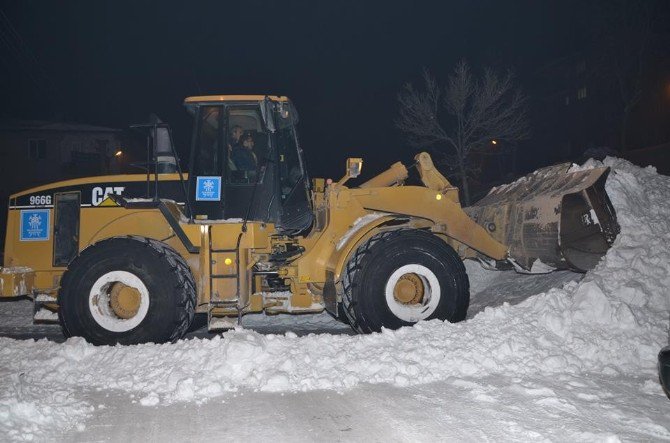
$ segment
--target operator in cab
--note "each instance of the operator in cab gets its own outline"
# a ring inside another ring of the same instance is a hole
[[[231,155],[236,168],[239,171],[256,171],[257,167],[257,158],[254,149],[255,143],[253,135],[251,132],[247,131],[240,137],[239,144],[233,147]]]

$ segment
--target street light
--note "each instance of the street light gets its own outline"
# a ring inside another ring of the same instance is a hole
[[[114,155],[116,156],[114,157],[121,157],[123,155],[123,151],[122,150],[118,150]]]

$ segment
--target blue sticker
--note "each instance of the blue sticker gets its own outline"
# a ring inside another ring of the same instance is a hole
[[[49,240],[50,224],[50,209],[36,209],[34,210],[21,210],[20,225],[20,241],[42,241]]]
[[[196,182],[196,201],[221,201],[221,177],[217,176],[198,176]]]

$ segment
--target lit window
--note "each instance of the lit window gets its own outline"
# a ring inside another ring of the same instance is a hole
[[[46,158],[46,140],[29,140],[29,156],[31,160],[40,160]]]
[[[584,85],[584,87],[578,89],[577,94],[577,99],[580,100],[585,99],[587,96],[587,89]]]

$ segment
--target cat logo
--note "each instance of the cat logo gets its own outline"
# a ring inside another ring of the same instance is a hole
[[[118,206],[118,204],[108,197],[112,194],[121,195],[126,187],[122,186],[116,186],[114,187],[94,187],[92,190],[92,196],[91,200],[92,206],[108,207],[111,206]]]

